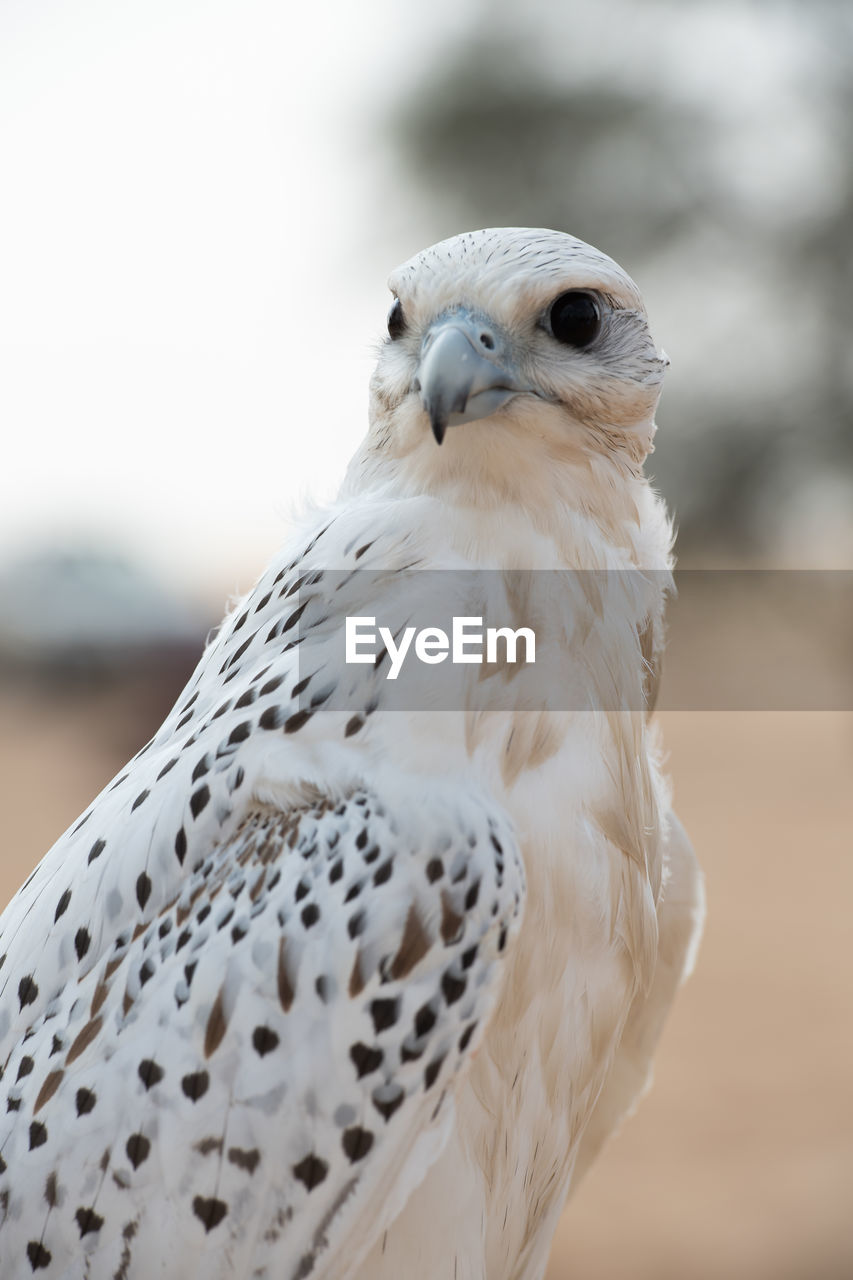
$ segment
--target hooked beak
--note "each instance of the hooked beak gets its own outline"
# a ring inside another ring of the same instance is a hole
[[[463,310],[439,318],[424,337],[414,389],[419,392],[437,443],[441,444],[448,426],[488,417],[515,395],[531,389],[520,382],[506,354],[508,345],[494,325]]]

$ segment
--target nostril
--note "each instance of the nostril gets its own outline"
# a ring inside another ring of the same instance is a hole
[[[479,336],[480,343],[488,350],[493,350],[495,346],[494,339],[491,334],[486,331],[482,331]]]

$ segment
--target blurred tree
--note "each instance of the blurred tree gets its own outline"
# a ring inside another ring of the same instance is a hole
[[[444,54],[394,113],[393,139],[440,225],[547,225],[564,228],[604,248],[640,279],[659,332],[674,334],[676,359],[660,415],[667,442],[649,467],[679,514],[682,551],[727,548],[823,564],[853,558],[853,385],[850,235],[853,224],[853,151],[849,146],[853,9],[845,0],[820,0],[809,7],[771,0],[724,3],[608,0],[595,6],[481,0],[472,7],[467,35]]]

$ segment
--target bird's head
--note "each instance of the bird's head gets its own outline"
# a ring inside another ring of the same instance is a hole
[[[505,491],[507,476],[605,457],[637,470],[650,449],[654,430],[654,413],[667,360],[654,346],[639,290],[611,258],[572,236],[551,230],[508,228],[467,232],[425,250],[395,270],[388,283],[394,298],[388,316],[388,331],[371,384],[371,429],[359,462],[370,471],[387,464],[425,489],[462,476],[486,493],[490,476],[500,477]]]

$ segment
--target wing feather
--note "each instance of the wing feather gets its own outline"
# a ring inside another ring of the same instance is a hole
[[[22,1081],[19,1117],[4,1126],[6,1217],[0,1231],[0,1258],[20,1266],[32,1241],[26,1201],[53,1181],[39,1247],[51,1255],[46,1277],[229,1276],[347,1276],[369,1249],[440,1151],[452,1114],[455,1083],[478,1045],[499,989],[501,959],[518,924],[524,893],[520,858],[508,823],[482,800],[441,783],[415,793],[402,781],[394,805],[365,787],[286,811],[258,803],[188,879],[182,893],[50,1006],[13,1053],[6,1070],[18,1075],[26,1058],[34,1064]],[[32,1149],[31,1123],[43,1125],[45,1140]],[[81,1115],[81,1091],[97,1100]]]

